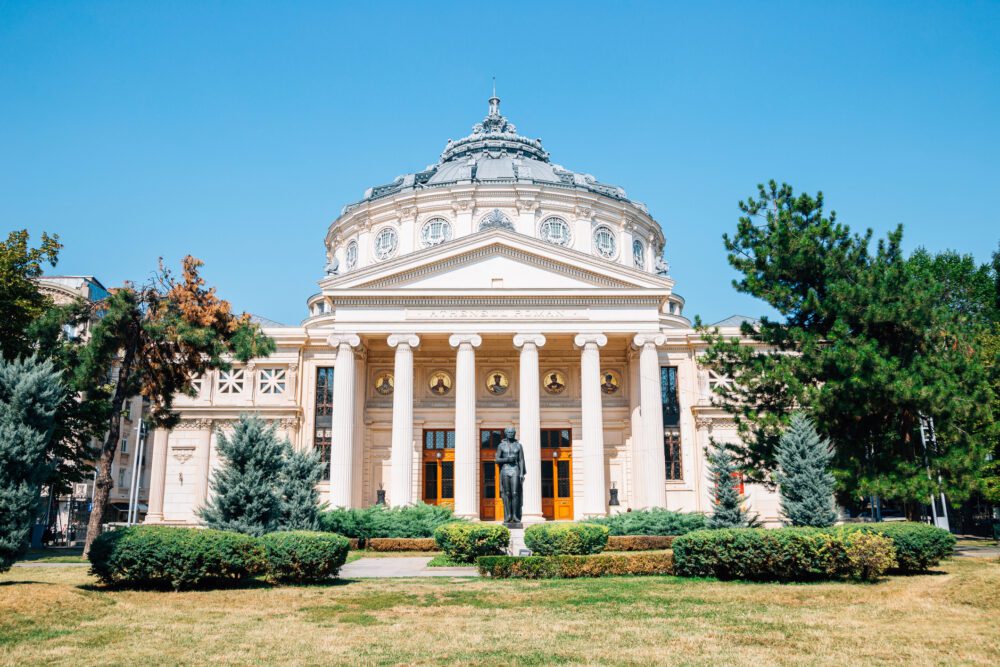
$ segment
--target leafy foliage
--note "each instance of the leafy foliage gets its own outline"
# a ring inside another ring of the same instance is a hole
[[[617,536],[613,535],[608,537],[607,551],[638,551],[663,550],[671,548],[675,536],[647,535],[625,535]]]
[[[794,526],[828,527],[837,519],[834,507],[834,477],[826,470],[832,455],[829,443],[821,439],[812,422],[802,413],[794,413],[791,418],[790,426],[780,438],[775,458],[779,468],[776,477],[780,491],[782,512]]]
[[[231,584],[261,573],[265,562],[265,551],[258,539],[244,534],[206,529],[140,525],[114,530],[100,535],[94,542],[88,556],[91,563],[91,572],[103,583],[135,588],[171,588],[175,590]]]
[[[348,538],[328,533],[305,531],[289,531],[266,534],[260,540],[265,552],[264,565],[265,575],[273,581],[295,583],[322,582],[336,576],[346,560],[349,547]]]
[[[895,550],[889,537],[872,535],[881,539],[857,539],[850,533],[833,529],[795,528],[770,529],[748,528],[733,528],[717,530],[696,531],[675,539],[673,547],[675,573],[681,576],[714,577],[725,580],[736,579],[759,581],[804,581],[848,577],[869,580],[879,577],[893,565]]]
[[[464,522],[453,522],[439,526],[434,533],[434,537],[438,545],[447,556],[456,562],[473,563],[478,556],[496,555],[503,554],[509,545],[510,533],[506,527],[501,525]]]
[[[640,535],[663,536],[681,535],[694,530],[699,530],[706,527],[706,519],[704,515],[695,513],[682,513],[659,508],[644,509],[607,516],[590,518],[587,522],[608,526],[610,536],[636,536]]]
[[[448,523],[463,520],[455,517],[452,510],[447,507],[418,503],[410,506],[390,508],[382,505],[352,509],[338,508],[320,513],[320,523],[322,530],[336,533],[363,541],[372,538],[426,538],[433,537],[438,526]]]
[[[668,575],[673,573],[673,560],[671,552],[664,553],[651,553],[616,555],[611,554],[519,557],[503,556],[484,556],[475,560],[481,575],[496,578],[524,578],[528,579],[592,577],[634,575]]]
[[[6,571],[27,549],[41,485],[49,472],[45,459],[46,449],[51,438],[56,410],[64,395],[59,374],[50,361],[40,361],[34,356],[9,362],[0,356],[0,571]]]
[[[909,573],[925,571],[939,563],[953,554],[956,538],[947,530],[921,523],[911,522],[895,522],[891,523],[849,524],[836,529],[848,533],[871,533],[884,536],[892,540],[896,555],[896,562],[893,567],[902,572]]]
[[[39,248],[28,247],[29,236],[27,230],[10,231],[5,242],[0,243],[0,351],[7,360],[30,354],[34,347],[32,339],[27,333],[32,322],[39,317],[51,306],[51,302],[38,288],[34,280],[42,275],[44,262],[55,266],[61,246],[56,235],[42,233]]]
[[[711,529],[744,527],[756,525],[757,521],[756,515],[751,515],[744,505],[745,497],[740,495],[738,487],[738,471],[732,456],[726,447],[716,446],[713,451],[706,450],[706,457],[709,464],[710,479],[714,486],[713,511],[705,524]]]
[[[608,527],[592,523],[539,523],[530,526],[525,530],[524,539],[526,546],[540,556],[556,555],[582,555],[600,553],[607,545],[609,533]]]
[[[755,345],[702,328],[709,345],[702,363],[734,381],[718,386],[716,401],[735,416],[743,444],[739,449],[739,466],[764,483],[776,465],[777,443],[792,412],[803,408],[835,445],[831,468],[841,490],[852,496],[870,494],[921,502],[942,490],[959,501],[976,488],[992,440],[991,388],[982,358],[976,354],[976,339],[982,329],[969,316],[978,297],[929,269],[928,255],[905,258],[901,249],[902,229],[897,228],[871,250],[872,231],[859,236],[824,210],[823,196],[794,195],[791,187],[772,182],[739,206],[743,214],[733,235],[723,236],[730,263],[742,276],[733,283],[738,291],[759,298],[777,310],[781,319],[763,318],[758,325],[743,324],[742,334]],[[921,415],[934,418],[940,447],[924,456],[917,431]],[[941,476],[926,475],[928,465]],[[955,268],[947,257],[942,263]]]
[[[440,551],[437,542],[432,538],[368,538],[365,542],[365,548],[375,552],[431,551]]]

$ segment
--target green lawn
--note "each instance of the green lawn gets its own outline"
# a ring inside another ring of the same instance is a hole
[[[33,562],[64,563],[82,563],[87,562],[82,556],[82,547],[76,548],[53,548],[31,549],[22,560]]]
[[[698,664],[725,665],[846,664],[1000,664],[1000,564],[994,559],[954,559],[932,574],[889,578],[877,584],[828,583],[804,585],[750,584],[658,577],[547,581],[514,581],[465,579],[357,580],[322,586],[278,587],[256,584],[242,589],[185,593],[112,591],[96,586],[83,567],[15,568],[0,576],[0,664],[351,664]]]

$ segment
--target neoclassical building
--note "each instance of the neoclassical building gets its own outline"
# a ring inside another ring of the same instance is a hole
[[[732,421],[709,401],[711,385],[726,379],[709,376],[696,365],[703,345],[688,319],[663,259],[664,234],[645,206],[629,198],[623,189],[553,163],[539,140],[522,136],[502,114],[494,95],[486,117],[468,136],[448,143],[436,164],[368,190],[362,200],[346,206],[325,234],[328,264],[318,293],[308,299],[306,319],[298,326],[264,326],[279,348],[271,357],[199,378],[196,397],[180,397],[175,404],[183,419],[175,429],[154,433],[148,522],[191,524],[210,491],[209,480],[219,464],[215,438],[242,413],[255,412],[275,422],[296,448],[316,448],[330,465],[321,490],[331,506],[368,506],[383,498],[390,506],[422,502],[452,506],[458,515],[491,522],[502,518],[495,450],[505,427],[513,424],[526,453],[524,521],[567,520],[653,506],[688,511],[709,511],[712,493],[702,452],[710,441],[736,438]],[[765,521],[777,521],[777,501],[767,489],[746,485],[749,502]],[[738,317],[719,324],[737,333]]]

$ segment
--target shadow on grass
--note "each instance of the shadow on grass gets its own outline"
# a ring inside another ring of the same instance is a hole
[[[57,585],[52,582],[48,582],[29,580],[19,580],[17,581],[6,581],[0,582],[0,588],[17,585],[43,585],[50,586]]]
[[[171,593],[176,592],[197,592],[274,589],[283,588],[328,588],[344,586],[358,582],[358,580],[337,578],[322,582],[307,582],[303,583],[289,582],[273,582],[263,579],[253,578],[251,579],[231,581],[227,580],[207,582],[198,586],[185,587],[175,590],[173,586],[166,583],[133,584],[129,583],[91,583],[76,585],[77,589],[90,592],[111,592],[134,591]]]

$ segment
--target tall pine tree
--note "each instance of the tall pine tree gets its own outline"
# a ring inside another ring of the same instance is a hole
[[[40,361],[33,357],[7,362],[0,356],[0,571],[5,571],[27,550],[31,528],[36,511],[40,488],[49,471],[45,458],[53,430],[54,416],[64,394],[59,375],[51,361]]]
[[[832,454],[829,442],[820,438],[813,423],[801,411],[792,415],[789,427],[780,438],[776,452],[778,470],[775,476],[779,486],[782,512],[792,525],[799,526],[827,527],[832,525],[836,519],[834,500],[835,478],[827,471]]]
[[[754,526],[758,524],[757,515],[752,515],[744,507],[745,496],[739,493],[739,471],[731,454],[724,446],[715,445],[713,451],[706,450],[706,455],[709,465],[710,478],[714,486],[713,514],[707,520],[708,528],[730,528]]]
[[[281,526],[283,511],[282,478],[288,445],[277,437],[276,425],[267,423],[258,416],[243,415],[235,425],[231,435],[218,433],[218,450],[223,463],[213,476],[211,483],[212,497],[199,514],[210,528],[235,531],[257,536],[277,530]]]
[[[317,451],[291,451],[290,446],[281,477],[282,485],[282,511],[281,528],[285,530],[317,530],[319,523],[319,516],[321,509],[319,492],[317,485],[321,478],[325,467]]]

